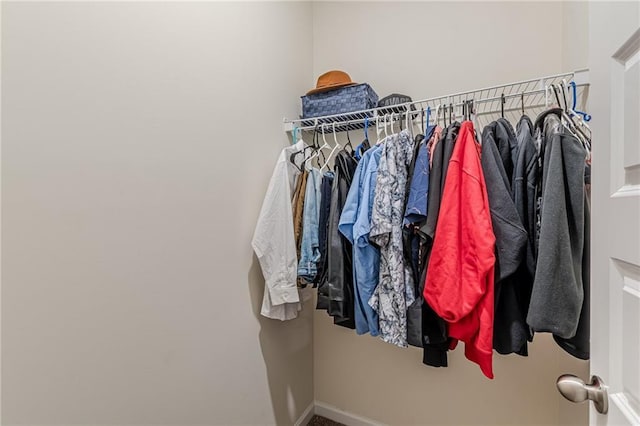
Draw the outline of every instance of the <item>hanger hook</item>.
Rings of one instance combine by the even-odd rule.
[[[322,133],[323,141],[325,145],[329,145],[328,144],[326,140],[325,129],[326,123],[323,122],[321,127]]]
[[[406,108],[405,115],[405,124],[408,131],[409,129],[410,122],[410,118],[411,112],[410,105],[408,104]]]
[[[385,114],[384,117],[384,127],[385,137],[389,137],[388,136],[387,122],[388,114]]]
[[[430,106],[427,106],[426,117],[426,122],[427,124],[424,129],[424,136],[426,140],[427,135],[427,131],[429,127],[430,118],[431,114],[431,110]]]
[[[563,78],[562,81],[562,92],[565,109],[565,110],[568,114],[569,108],[567,100],[566,93],[568,90],[566,79]]]
[[[546,84],[544,88],[545,92],[545,108],[548,108],[549,102],[549,96],[548,92],[549,90],[549,86],[547,85]]]

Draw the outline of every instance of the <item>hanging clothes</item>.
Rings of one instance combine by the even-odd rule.
[[[456,121],[443,131],[441,142],[434,141],[433,147],[432,163],[430,175],[430,182],[428,198],[428,211],[426,220],[421,229],[423,233],[434,239],[437,223],[440,213],[441,198],[442,196],[450,160],[451,158],[461,125]]]
[[[535,272],[535,262],[536,256],[535,245],[536,223],[536,187],[539,181],[538,154],[533,135],[534,127],[529,117],[523,116],[517,124],[516,129],[518,144],[518,150],[513,179],[513,198],[522,224],[527,232],[528,240],[526,254],[526,275],[521,275],[521,282],[531,289]],[[529,301],[525,302],[528,310]]]
[[[355,304],[355,317],[356,333],[361,334],[369,333],[373,336],[379,336],[379,319],[375,310],[368,304],[378,284],[380,257],[380,250],[369,242],[369,234],[371,226],[371,216],[378,165],[380,160],[382,146],[375,146],[364,153],[356,169],[351,187],[340,218],[339,229],[352,245],[353,249],[353,273]]]
[[[530,289],[523,286],[520,280],[520,269],[525,261],[528,234],[521,222],[514,200],[512,184],[515,167],[514,157],[517,161],[517,139],[513,129],[508,121],[501,118],[485,127],[482,134],[482,145],[481,162],[486,184],[494,235],[496,239],[495,298],[494,328],[493,347],[500,354],[516,353],[527,356],[527,343],[530,333],[526,321],[526,313],[520,300],[529,300]]]
[[[398,134],[389,136],[385,140],[378,169],[371,222],[370,240],[379,246],[381,255],[379,283],[370,303],[376,310],[379,316],[381,338],[386,342],[402,347],[407,347],[407,308],[414,300],[413,286],[411,269],[404,261],[402,242],[402,225],[408,172],[413,146],[410,134],[406,129]]]
[[[328,309],[329,315],[334,317],[334,323],[351,329],[355,329],[352,248],[351,244],[338,230],[340,216],[345,203],[357,164],[351,155],[343,150],[336,154],[335,163],[335,176],[333,182],[328,223],[327,263]]]
[[[538,255],[529,311],[527,321],[534,331],[549,332],[562,339],[570,339],[575,337],[582,319],[589,319],[581,314],[583,310],[588,310],[588,298],[585,303],[585,288],[589,283],[583,275],[585,245],[585,231],[587,227],[588,211],[584,211],[586,194],[584,182],[586,151],[581,142],[564,127],[561,120],[562,110],[552,109],[540,115],[535,122],[536,137],[539,141],[542,159],[542,178],[539,191],[541,195],[540,208],[538,246]],[[587,342],[580,342],[583,349],[588,347]]]
[[[252,246],[260,264],[265,281],[265,288],[261,312],[263,316],[274,319],[285,320],[296,318],[301,307],[297,284],[297,257],[293,221],[292,199],[296,180],[301,174],[299,169],[289,161],[290,155],[305,148],[304,142],[300,141],[294,145],[283,149],[278,157],[262,206],[252,241]]]
[[[421,224],[426,220],[428,191],[430,167],[429,152],[427,148],[427,142],[434,133],[435,128],[431,127],[427,132],[427,140],[421,134],[416,137],[415,144],[415,151],[413,155],[413,160],[409,170],[407,192],[408,193],[403,222],[404,225],[415,224]]]
[[[335,171],[302,170],[292,163],[293,154],[306,148],[302,140],[281,152],[272,175],[252,242],[266,281],[261,315],[282,320],[295,319],[307,294],[301,287],[311,284],[318,287],[317,309],[326,310],[336,324],[401,347],[422,347],[424,365],[447,367],[447,352],[463,341],[465,356],[478,365],[485,376],[493,379],[492,350],[502,354],[516,353],[525,357],[534,332],[551,332],[556,343],[573,356],[589,359],[589,261],[590,211],[587,185],[591,180],[586,161],[590,138],[578,131],[567,111],[552,109],[538,116],[534,124],[523,114],[515,128],[502,117],[483,128],[481,146],[477,141],[473,122],[452,123],[444,129],[427,124],[426,131],[412,140],[409,130],[401,130],[368,149],[368,140],[354,150],[334,149]]]
[[[322,175],[321,188],[321,197],[318,227],[319,251],[320,257],[318,263],[318,269],[314,284],[318,287],[317,304],[316,309],[328,310],[329,306],[329,298],[326,271],[327,273],[327,242],[329,217],[331,206],[331,191],[335,174],[331,171],[327,171]]]
[[[583,301],[577,328],[575,335],[569,338],[563,338],[554,334],[554,339],[558,345],[568,353],[577,358],[587,361],[590,357],[590,240],[590,204],[587,190],[587,194],[584,198],[585,221],[584,226],[584,249],[582,259]]]
[[[296,247],[297,258],[300,258],[301,245],[302,239],[303,219],[304,203],[306,190],[306,186],[308,174],[308,170],[303,170],[301,174],[297,178],[295,190],[292,203],[294,231]]]
[[[424,297],[437,314],[448,322],[450,337],[465,342],[465,354],[468,359],[478,364],[486,377],[493,378],[492,363],[493,335],[494,293],[493,285],[495,257],[494,253],[495,237],[493,233],[487,191],[479,155],[479,146],[475,139],[473,123],[466,120],[461,126],[449,164],[435,237],[424,288]]]
[[[300,286],[305,286],[314,282],[318,269],[317,264],[320,260],[319,237],[319,221],[321,197],[321,182],[322,176],[318,169],[312,168],[309,172],[307,178],[305,199],[303,211],[302,230],[300,257],[298,264],[298,274]]]
[[[432,252],[438,218],[440,213],[440,205],[445,182],[446,172],[460,128],[460,123],[454,122],[440,133],[436,132],[430,146],[433,153],[430,157],[431,163],[428,198],[427,218],[420,228],[421,235],[426,236],[421,275],[422,293],[424,293],[424,285],[428,271],[429,260]],[[435,367],[444,367],[448,366],[447,353],[449,347],[448,328],[446,323],[432,308],[426,299],[422,309],[423,359],[423,364]]]
[[[435,127],[429,127],[426,131],[426,139],[424,134],[417,135],[414,142],[415,147],[412,162],[409,168],[407,191],[408,192],[403,223],[403,246],[405,261],[411,268],[412,278],[414,285],[414,294],[421,295],[423,286],[420,282],[420,274],[426,237],[420,233],[419,226],[426,220],[430,165],[428,143],[434,137]],[[418,296],[408,308],[407,313],[407,340],[409,345],[423,348],[422,313],[423,297]]]

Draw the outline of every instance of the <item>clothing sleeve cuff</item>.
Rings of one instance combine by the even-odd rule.
[[[272,305],[280,305],[286,303],[299,303],[300,299],[297,287],[281,287],[279,288],[275,287],[269,289],[271,300]]]

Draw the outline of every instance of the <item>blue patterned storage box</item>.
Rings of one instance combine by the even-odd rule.
[[[345,87],[325,92],[302,96],[302,118],[308,118],[359,111],[377,107],[378,96],[368,84],[364,83]]]

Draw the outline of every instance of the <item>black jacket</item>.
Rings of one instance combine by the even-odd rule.
[[[328,298],[328,287],[326,283],[327,255],[327,242],[328,225],[331,202],[331,195],[334,177],[334,172],[323,173],[321,185],[321,193],[320,210],[318,226],[318,233],[320,258],[318,262],[315,284],[318,288],[317,309],[322,309],[327,310],[329,305]]]
[[[528,234],[522,224],[513,199],[512,187],[513,173],[515,168],[513,160],[515,156],[512,151],[517,148],[517,139],[511,124],[502,118],[486,126],[483,131],[481,163],[486,184],[493,228],[496,240],[494,338],[493,346],[500,354],[516,353],[527,355],[527,341],[529,337],[529,331],[526,321],[526,312],[523,312],[521,300],[528,297],[528,289],[520,283],[518,273],[522,264],[526,264],[526,249],[528,241]]]
[[[422,306],[424,302],[422,295],[422,291],[424,282],[420,283],[420,250],[424,243],[424,239],[418,231],[419,223],[411,223],[403,227],[403,251],[406,265],[411,265],[411,270],[413,274],[414,290],[416,297],[414,301],[407,309],[407,341],[410,346],[423,347],[422,319]],[[414,140],[414,150],[408,172],[405,200],[405,206],[411,189],[412,178],[415,171],[415,164],[420,149],[424,149],[426,141],[423,134],[418,134]]]
[[[536,186],[539,182],[538,163],[538,153],[534,142],[533,133],[533,124],[528,116],[523,116],[518,123],[516,128],[518,143],[518,150],[512,185],[514,202],[522,223],[529,236],[529,241],[527,245],[526,262],[526,267],[532,283],[535,270],[535,258],[536,254],[534,248],[535,235],[536,231]]]
[[[335,164],[335,175],[332,188],[328,225],[327,263],[328,309],[328,314],[334,317],[334,323],[350,328],[355,329],[354,306],[354,297],[352,255],[352,245],[338,230],[339,221],[353,177],[357,164],[349,153],[343,150],[336,155]]]

